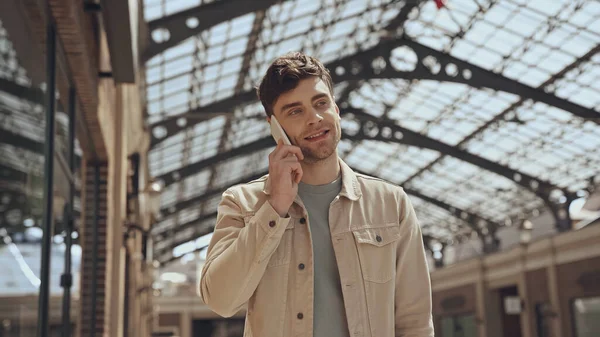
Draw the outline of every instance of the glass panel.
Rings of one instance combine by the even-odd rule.
[[[244,319],[236,318],[229,319],[223,319],[201,320],[194,320],[192,326],[193,336],[202,337],[212,337],[216,336],[227,337],[242,337],[244,329]]]
[[[65,266],[67,250],[66,239],[70,207],[73,202],[74,227],[71,236],[72,241],[71,252],[71,271],[73,282],[70,291],[70,305],[71,327],[72,333],[78,314],[76,301],[79,297],[79,276],[81,260],[81,249],[78,238],[77,225],[81,212],[80,198],[81,184],[81,162],[82,152],[77,139],[75,139],[74,150],[74,169],[71,173],[69,158],[71,145],[69,141],[69,126],[70,122],[69,107],[69,92],[63,92],[57,86],[55,124],[54,178],[53,187],[53,226],[51,253],[50,288],[50,328],[60,336],[63,330],[62,321],[62,312],[64,304],[64,289],[61,285],[61,276],[66,273]],[[67,83],[68,79],[64,79],[58,67],[56,83]],[[71,179],[74,184],[73,200],[71,200]]]
[[[575,328],[576,332],[575,337],[595,337],[600,335],[600,297],[592,297],[588,298],[574,299],[572,306]]]
[[[550,326],[553,316],[551,304],[548,302],[542,302],[544,303],[539,303],[535,306],[537,330],[537,337],[551,337],[551,326]]]
[[[448,317],[441,318],[442,326],[442,337],[473,337],[477,336],[477,330],[474,315],[468,314],[469,315],[464,315]]]
[[[41,280],[41,247],[43,216],[44,178],[44,149],[46,126],[45,93],[48,84],[36,85],[29,75],[29,71],[22,66],[14,46],[15,40],[11,39],[10,30],[4,27],[0,17],[0,135],[0,231],[0,265],[6,269],[0,276],[0,336],[12,336],[27,337],[37,335],[38,302]],[[60,284],[61,276],[64,272],[65,252],[65,229],[66,222],[65,211],[70,201],[70,178],[74,177],[76,189],[74,203],[76,220],[81,210],[79,194],[81,183],[79,175],[82,154],[77,141],[75,151],[76,158],[75,173],[71,174],[68,161],[69,151],[68,132],[69,118],[67,108],[68,94],[56,90],[55,150],[53,158],[54,169],[52,198],[53,202],[52,216],[53,224],[50,264],[49,336],[61,336],[62,326],[63,289]],[[75,244],[72,248],[72,272],[74,276],[71,291],[71,300],[79,298],[78,279],[81,251],[81,247]],[[77,308],[71,304],[72,317],[77,317]],[[41,58],[35,61],[44,64],[45,60]],[[56,75],[61,76],[57,66]],[[19,39],[18,43],[29,43]],[[60,76],[56,83],[61,82]]]
[[[44,175],[44,148],[45,122],[44,93],[39,87],[33,85],[26,69],[22,67],[14,46],[15,39],[11,39],[11,32],[3,24],[0,17],[0,135],[0,213],[0,265],[3,269],[0,278],[0,335],[26,337],[36,336],[39,286],[40,282],[40,252],[42,233]]]
[[[69,161],[69,143],[68,139],[69,117],[63,103],[68,101],[67,95],[56,101],[55,143],[54,162],[53,201],[53,226],[51,252],[50,277],[50,324],[59,334],[62,328],[62,321],[63,299],[64,290],[61,286],[60,280],[65,270],[65,259],[66,249],[65,238],[68,216],[68,211],[70,200],[70,179],[75,176],[70,172]],[[75,265],[80,262],[74,259]],[[77,313],[72,308],[71,312]],[[62,96],[60,92],[57,97]]]

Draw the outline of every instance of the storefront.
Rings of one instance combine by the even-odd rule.
[[[127,77],[122,57],[110,52],[116,48],[115,34],[111,34],[114,22],[107,21],[100,8],[84,2],[66,1],[30,1],[9,0],[0,2],[0,241],[0,337],[43,336],[149,336],[153,322],[151,281],[153,268],[149,230],[153,219],[151,206],[161,189],[148,178],[146,160],[148,137],[144,129],[137,73]],[[125,15],[137,16],[137,11],[125,11]],[[128,36],[127,31],[121,31],[119,38]],[[137,44],[128,41],[131,48]]]

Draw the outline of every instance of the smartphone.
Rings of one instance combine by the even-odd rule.
[[[291,143],[285,132],[277,120],[274,115],[272,115],[270,121],[270,126],[272,135],[276,142],[277,144],[281,138],[282,139],[284,144],[289,145],[291,145]]]

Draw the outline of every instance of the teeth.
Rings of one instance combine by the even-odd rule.
[[[324,131],[320,133],[306,138],[310,139],[315,138],[324,134],[326,132]]]

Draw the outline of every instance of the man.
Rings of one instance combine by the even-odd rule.
[[[218,209],[217,223],[209,247],[199,286],[201,299],[217,314],[229,318],[247,304],[245,336],[313,336],[317,337],[364,336],[384,337],[388,336],[425,337],[433,336],[430,281],[420,228],[410,202],[402,188],[378,179],[354,173],[338,156],[336,148],[341,136],[339,109],[334,101],[332,81],[328,71],[318,60],[300,53],[291,53],[278,58],[268,69],[258,89],[258,95],[266,111],[268,121],[275,115],[293,145],[279,144],[269,156],[269,174],[255,181],[229,188],[224,194]]]

